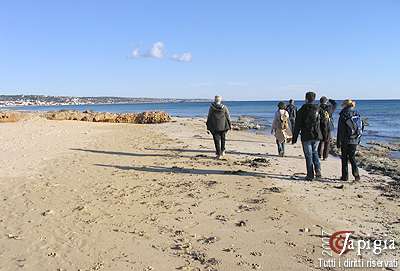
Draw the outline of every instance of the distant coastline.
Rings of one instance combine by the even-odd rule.
[[[200,102],[209,102],[209,99],[189,99],[167,98],[147,98],[141,97],[137,98],[125,97],[115,97],[111,96],[97,97],[87,97],[65,96],[32,95],[24,95],[0,95],[0,107],[34,106],[51,106],[74,105],[91,105],[126,104],[133,104],[156,103],[177,103]]]

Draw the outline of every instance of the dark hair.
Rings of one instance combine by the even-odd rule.
[[[316,93],[312,92],[307,92],[305,95],[305,97],[308,103],[309,102],[314,102],[316,97]]]
[[[320,103],[323,104],[324,104],[328,101],[327,97],[323,96],[320,98]]]
[[[293,98],[292,100],[291,98],[289,101],[289,104],[293,104],[294,102]]]
[[[278,103],[278,108],[281,109],[285,109],[286,107],[285,103],[281,101],[281,102]]]

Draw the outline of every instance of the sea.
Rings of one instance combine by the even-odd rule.
[[[358,100],[356,108],[361,115],[363,119],[366,119],[367,125],[363,137],[363,143],[375,141],[390,143],[400,143],[400,100]],[[208,112],[209,103],[205,102],[182,102],[180,103],[151,103],[129,104],[105,104],[83,105],[38,106],[20,106],[8,109],[36,111],[46,111],[67,109],[70,110],[91,110],[99,112],[117,112],[115,113],[128,112],[157,111],[164,111],[173,116],[180,117],[206,117]],[[264,127],[263,131],[268,132],[271,125],[278,101],[226,101],[225,103],[228,107],[233,119],[243,116],[253,117],[258,123]],[[340,108],[341,101],[338,101],[338,108],[334,114],[335,124],[337,124]],[[303,102],[298,100],[295,105],[300,108]]]

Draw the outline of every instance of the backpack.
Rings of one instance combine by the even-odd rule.
[[[289,122],[288,118],[285,114],[281,114],[280,117],[280,128],[281,130],[285,130],[289,128]]]
[[[304,119],[304,123],[306,130],[310,131],[311,135],[315,138],[319,138],[320,136],[320,131],[319,133],[320,125],[320,111],[319,107],[315,106],[316,107],[311,107],[306,113],[306,115]]]
[[[361,115],[355,114],[354,115],[347,119],[345,122],[349,132],[350,139],[360,139],[363,133],[363,122],[360,116]]]
[[[331,119],[330,115],[328,111],[322,108],[320,110],[321,123],[327,124],[331,122]]]

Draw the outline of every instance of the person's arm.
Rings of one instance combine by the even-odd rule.
[[[301,108],[297,113],[298,113],[295,121],[295,125],[293,135],[292,143],[295,144],[297,141],[298,137],[300,133],[301,128],[303,124],[303,116]]]
[[[225,113],[226,117],[229,127],[230,131],[232,128],[231,122],[230,115],[229,111],[227,107],[225,107]]]
[[[342,143],[343,124],[343,119],[341,116],[339,117],[337,133],[336,144],[337,148],[340,148]]]
[[[207,129],[208,131],[209,129],[209,127],[211,115],[212,113],[211,108],[210,107],[208,114],[206,123]]]

